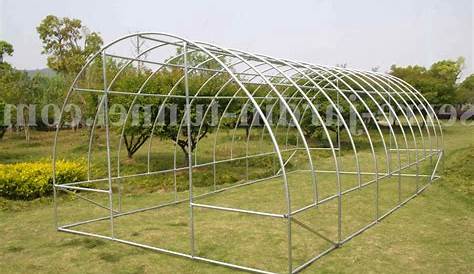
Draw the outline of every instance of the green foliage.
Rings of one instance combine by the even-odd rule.
[[[43,117],[41,112],[42,108],[51,104],[61,107],[68,87],[68,81],[64,75],[58,74],[49,77],[42,74],[35,74],[31,79],[32,83],[32,87],[31,89],[34,95],[34,103],[37,104],[36,118],[37,124],[37,128],[41,129],[45,129],[46,127],[45,123],[52,125],[54,122],[55,117],[54,116],[53,108],[48,108],[49,111],[47,117]],[[69,113],[65,113],[66,118],[70,120]],[[47,118],[47,122],[42,120]]]
[[[99,50],[103,43],[102,39],[99,34],[94,32],[90,33],[82,24],[81,20],[64,17],[63,19],[52,15],[48,15],[37,28],[37,31],[43,44],[43,54],[48,54],[48,66],[55,71],[67,74],[76,74],[80,70],[86,59],[89,55]]]
[[[40,78],[38,75],[31,77],[24,71],[17,70],[6,64],[2,64],[0,70],[3,72],[0,76],[0,88],[1,100],[16,107],[15,114],[11,110],[9,114],[12,118],[12,123],[17,122],[18,126],[24,129],[26,141],[29,141],[30,137],[30,125],[34,125],[34,121],[30,121],[31,116],[29,115],[30,111],[33,111],[34,105],[39,103],[39,100],[45,92],[40,85]],[[19,121],[15,121],[15,118],[21,119]],[[23,115],[18,115],[21,110]],[[6,110],[3,115],[7,115]]]
[[[472,74],[466,78],[460,85],[456,92],[456,97],[457,95],[456,102],[460,104],[466,103],[469,104],[474,104],[474,74]]]
[[[0,63],[4,63],[3,62],[4,55],[12,56],[12,55],[14,51],[13,46],[9,43],[5,41],[1,40],[0,41]]]
[[[24,129],[25,137],[29,140],[29,127],[24,125],[43,127],[43,122],[41,115],[41,111],[44,106],[51,104],[61,105],[65,92],[66,92],[67,82],[66,78],[62,75],[47,76],[43,74],[38,73],[32,76],[28,75],[25,71],[18,70],[3,62],[0,66],[0,102],[16,107],[2,108],[2,112],[0,117],[3,123],[5,115],[9,115],[12,124],[17,124],[17,127]],[[48,115],[48,121],[44,121],[52,124],[54,116],[51,107]],[[29,119],[34,116],[28,115],[31,110],[36,116],[35,123]],[[23,110],[23,116],[18,114]]]
[[[174,97],[163,98],[153,97],[139,97],[135,99],[131,96],[119,96],[112,98],[110,104],[120,104],[127,107],[144,106],[150,106],[148,118],[143,108],[137,108],[135,114],[138,118],[138,123],[132,123],[132,119],[128,120],[124,130],[124,142],[130,159],[143,146],[150,137],[152,133],[153,124],[159,115],[165,118],[155,128],[154,134],[170,140],[181,148],[185,157],[196,148],[197,144],[212,130],[210,113],[205,117],[201,124],[196,122],[197,118],[196,104],[203,106],[203,112],[210,106],[211,100],[192,102],[191,120],[193,121],[191,128],[191,147],[188,147],[187,131],[185,120],[185,110],[186,102],[185,98],[184,71],[181,67],[163,68],[149,79],[146,85],[142,86],[145,81],[153,72],[148,69],[129,65],[121,74],[112,87],[113,91],[137,92],[141,89],[150,94],[158,94],[167,95],[171,90]],[[229,79],[228,75],[220,74],[216,75],[212,71],[192,70],[188,73],[189,92],[191,97],[199,91],[199,96],[213,96],[219,89],[221,95],[233,95],[237,90],[235,84],[230,83],[224,85]],[[209,58],[202,54],[193,52],[188,54],[188,65],[193,66],[198,66],[209,69],[221,68],[217,61],[204,62]],[[107,74],[114,75],[123,64],[107,60]],[[172,64],[181,65],[185,62],[182,53],[178,48],[176,55],[171,57],[167,61]],[[163,103],[167,106],[175,105],[176,109],[176,121],[171,121],[169,109],[165,108],[160,112]],[[229,104],[229,99],[219,99],[220,106]],[[236,111],[238,104],[234,103],[227,111]],[[203,83],[207,84],[202,88]]]
[[[29,96],[32,84],[29,77],[26,72],[23,72],[15,69],[8,64],[2,64],[0,67],[1,74],[0,75],[0,89],[1,99],[10,104],[27,104],[32,103],[31,100],[34,96]]]
[[[7,128],[4,121],[5,113],[5,103],[0,100],[0,140],[2,140],[6,132]]]
[[[50,163],[46,162],[37,162],[35,163],[24,163],[0,165],[0,196],[5,198],[19,200],[30,200],[52,194],[53,190],[52,183],[52,167]],[[56,168],[56,183],[60,184],[65,183],[79,181],[84,179],[86,174],[86,168],[84,164],[79,162],[74,162],[58,161]]]
[[[464,62],[464,60],[461,56],[457,61],[449,60],[444,60],[436,62],[428,69],[421,66],[417,66],[399,67],[395,65],[392,66],[390,74],[400,78],[406,81],[412,85],[418,90],[424,94],[428,101],[434,104],[448,104],[456,102],[456,95],[457,85],[456,83],[462,70]]]

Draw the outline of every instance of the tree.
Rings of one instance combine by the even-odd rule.
[[[196,104],[200,104],[205,109],[210,106],[210,100],[205,102],[195,101],[192,106],[191,117],[193,121],[191,128],[191,146],[189,146],[186,123],[180,123],[185,117],[186,100],[182,97],[185,93],[184,80],[179,81],[184,75],[184,70],[180,67],[168,67],[162,69],[149,80],[143,91],[149,93],[166,94],[175,86],[173,94],[178,96],[168,98],[162,112],[158,113],[164,101],[163,98],[141,96],[135,100],[135,105],[131,106],[133,96],[120,96],[112,98],[110,105],[118,103],[128,107],[143,106],[149,106],[148,115],[143,108],[134,108],[137,119],[133,122],[129,119],[125,125],[124,134],[124,143],[130,159],[148,141],[152,133],[163,139],[170,140],[176,145],[180,147],[184,154],[186,164],[188,155],[196,149],[198,143],[212,131],[211,122],[211,115],[207,115],[203,122],[198,120]],[[200,91],[200,95],[214,95],[229,79],[228,75],[221,74],[215,75],[213,71],[197,70],[189,70],[188,75],[189,90],[191,97],[206,82],[205,88]],[[152,72],[144,66],[134,66],[130,65],[116,81],[112,88],[115,91],[137,91],[144,81]],[[199,65],[203,68],[210,69],[217,69],[221,67],[216,60],[200,64],[209,58],[200,53],[193,52],[188,54],[188,64],[193,67]],[[184,60],[181,50],[178,48],[176,55],[171,57],[166,61],[175,65],[184,65]],[[233,95],[237,89],[236,84],[230,83],[221,91],[221,95]],[[169,106],[176,107],[176,120],[170,119],[171,115]],[[153,132],[153,124],[157,117],[160,113],[159,122]],[[220,99],[219,103],[224,104],[229,103],[228,99]],[[234,111],[230,107],[228,111]],[[208,81],[213,74],[212,80]]]
[[[12,94],[13,90],[17,91],[16,90],[15,83],[17,79],[16,78],[17,74],[15,74],[15,70],[10,64],[6,63],[0,63],[0,99],[3,103],[7,103],[9,98]]]
[[[465,61],[464,57],[459,57],[456,61],[450,60],[442,60],[435,63],[430,67],[430,72],[433,76],[443,80],[449,84],[454,85],[459,78],[460,73],[461,74]]]
[[[7,42],[5,41],[0,41],[0,63],[4,63],[3,62],[4,55],[12,56],[14,51],[13,46]]]
[[[461,83],[456,91],[456,102],[459,104],[474,104],[474,74],[472,74],[469,76]]]
[[[143,146],[150,137],[152,129],[150,124],[152,120],[157,114],[157,107],[156,102],[153,102],[152,98],[138,97],[132,107],[133,97],[131,96],[110,97],[110,105],[115,104],[123,106],[129,106],[133,111],[132,115],[137,118],[128,117],[128,118],[124,125],[123,139],[128,158],[132,159],[134,154]],[[133,66],[129,66],[122,71],[121,77],[116,81],[113,87],[113,90],[118,91],[123,91],[128,92],[138,90],[139,87],[145,80],[150,71],[146,69],[140,70]],[[113,75],[117,73],[117,70],[120,64],[116,64],[113,60],[107,60],[107,69],[108,73],[113,71]],[[151,112],[147,118],[144,108],[139,108],[139,106],[145,106],[150,105]],[[118,133],[121,133],[122,127],[117,128]],[[111,119],[115,119],[112,114]]]
[[[74,74],[78,73],[87,57],[91,54],[99,50],[103,43],[102,39],[98,33],[94,32],[90,32],[87,28],[83,26],[81,21],[77,19],[71,19],[66,17],[60,18],[49,14],[40,24],[37,28],[37,31],[43,44],[43,54],[49,55],[47,61],[50,68],[58,72],[66,74]]]
[[[316,119],[316,115],[315,117],[313,111],[309,106],[304,105],[303,107],[302,113],[305,112],[305,116],[301,117],[300,124],[302,130],[305,137],[308,141],[314,141],[318,144],[322,144],[327,145],[328,141],[327,139],[332,137],[327,137],[324,133],[323,126],[320,121]],[[327,111],[330,109],[333,117],[327,116],[328,120],[323,120],[327,129],[335,134],[335,146],[339,143],[340,136],[340,132],[344,130],[341,124],[339,131],[338,129],[336,112],[329,102],[326,97],[319,97],[317,110],[321,113],[321,111]],[[343,117],[343,119],[349,119],[349,111],[350,107],[348,103],[341,100],[339,103],[339,107],[341,110],[341,114]],[[335,102],[337,101],[336,98],[330,98]],[[357,105],[356,101],[353,105]],[[331,97],[336,97],[332,96],[328,95]]]
[[[35,103],[41,92],[39,88],[37,79],[28,77],[27,72],[14,69],[8,64],[1,64],[0,69],[0,94],[2,95],[2,99],[7,103],[16,107],[16,117],[20,120],[15,122],[19,128],[23,128],[25,135],[26,141],[30,142],[30,125],[35,121],[31,121],[32,116],[29,114],[33,109]],[[12,109],[3,108],[4,115],[7,115],[7,110],[11,115]]]
[[[30,78],[33,83],[32,87],[35,89],[35,98],[34,100],[37,105],[38,110],[40,109],[43,110],[44,105],[49,107],[52,104],[58,106],[62,104],[68,87],[64,76],[60,74],[56,74],[51,76],[47,76],[40,73],[38,73],[31,77]],[[54,123],[56,118],[54,112],[50,112],[55,109],[48,108],[49,112],[46,114],[48,115],[43,117],[43,111],[36,111],[37,117],[36,129],[43,130],[51,130],[55,125]],[[70,113],[64,113],[65,118],[71,118],[67,115]]]
[[[7,128],[8,127],[4,124],[5,110],[5,103],[1,101],[0,102],[0,136],[0,140],[2,140],[6,132]]]
[[[436,62],[428,69],[424,67],[415,65],[416,66],[399,67],[392,65],[390,73],[391,74],[404,80],[411,84],[418,90],[424,94],[428,101],[434,104],[445,104],[454,103],[456,99],[457,80],[458,80],[464,64],[464,58],[460,57],[456,61],[450,60],[444,60]]]
[[[7,124],[6,126],[4,122],[5,112],[4,92],[5,93],[3,86],[3,82],[5,81],[2,81],[5,76],[5,74],[10,72],[11,68],[11,66],[3,61],[4,55],[12,56],[14,51],[13,46],[7,42],[5,41],[0,41],[0,77],[0,91],[3,89],[3,92],[0,92],[0,136],[0,140],[3,139],[7,129]]]
[[[193,152],[196,148],[198,143],[211,131],[210,120],[209,115],[202,121],[197,121],[196,109],[195,105],[191,105],[191,125],[190,138],[188,138],[187,125],[186,121],[180,123],[182,119],[186,119],[185,114],[185,101],[177,103],[177,123],[173,123],[169,120],[165,119],[164,123],[161,126],[157,127],[156,134],[162,138],[171,140],[175,145],[179,146],[184,154],[184,163],[187,163],[189,154]],[[205,105],[203,106],[206,108],[209,106]]]
[[[202,131],[199,133],[199,126],[195,122],[191,128],[191,148],[188,148],[188,143],[186,127],[186,123],[180,124],[181,120],[185,118],[185,98],[169,97],[165,106],[173,106],[176,108],[176,121],[172,120],[168,109],[164,107],[160,114],[159,111],[163,103],[162,99],[158,100],[152,97],[138,97],[131,107],[133,96],[122,96],[111,99],[111,104],[119,104],[132,108],[135,119],[129,118],[126,122],[124,130],[124,144],[127,150],[127,155],[130,160],[133,156],[150,138],[153,130],[153,125],[159,113],[160,115],[160,123],[155,127],[154,134],[164,139],[170,140],[181,148],[185,156],[187,162],[188,153],[193,152],[199,141],[203,139],[210,130],[209,121],[203,121]],[[153,79],[149,81],[145,91],[149,93],[157,92],[163,94],[167,94],[184,74],[183,69],[164,69],[156,75]],[[131,67],[118,79],[113,89],[120,91],[130,91],[137,90],[151,72],[146,70],[139,71],[135,67]],[[184,83],[181,81],[175,91],[174,95],[184,95]],[[195,82],[199,81],[197,74],[189,74],[189,80],[190,86],[196,86]],[[195,104],[192,113],[192,120],[196,118]],[[148,112],[142,107],[149,107]]]

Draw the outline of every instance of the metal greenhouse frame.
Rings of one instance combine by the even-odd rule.
[[[297,273],[315,261],[369,228],[419,194],[433,181],[439,178],[437,170],[443,155],[443,136],[442,129],[433,109],[423,95],[407,82],[390,75],[376,72],[318,65],[230,49],[208,43],[193,41],[169,34],[148,32],[127,35],[110,43],[88,59],[73,83],[65,100],[58,125],[63,125],[68,106],[73,96],[84,94],[99,96],[96,113],[91,126],[86,156],[89,174],[86,180],[58,184],[56,176],[57,161],[63,157],[58,150],[63,126],[57,128],[53,154],[55,217],[57,230],[77,234],[96,237],[192,259],[258,273]],[[255,110],[255,115],[251,120],[250,131],[258,131],[262,143],[266,139],[272,151],[256,152],[249,148],[249,141],[236,136],[237,123],[230,128],[232,143],[246,143],[245,154],[240,155],[231,149],[229,156],[224,158],[217,156],[220,142],[214,137],[212,154],[202,157],[193,152],[187,154],[187,164],[179,166],[176,159],[179,152],[175,144],[172,168],[153,168],[152,140],[157,123],[155,118],[146,146],[146,171],[133,174],[122,173],[123,146],[125,126],[119,131],[118,142],[113,142],[109,113],[111,96],[124,96],[132,99],[126,118],[130,119],[133,105],[140,98],[156,98],[160,100],[159,114],[163,110],[167,100],[184,99],[186,108],[179,125],[178,133],[187,137],[187,147],[191,148],[192,105],[205,99],[209,102],[203,116],[209,115],[212,103],[218,100],[229,102],[219,118],[214,135],[223,129],[230,102],[240,105],[240,112],[235,119],[240,120],[244,108],[250,107]],[[277,219],[285,226],[285,270],[272,270],[201,256],[195,246],[195,209]],[[189,205],[188,222],[189,252],[183,252],[120,238],[116,235],[114,224],[119,218],[147,211],[163,210],[179,204]],[[281,200],[284,212],[275,212],[217,205],[200,202],[201,197],[217,196],[228,191],[262,184],[270,180],[280,182],[284,196]],[[152,176],[159,174],[172,174],[174,178],[174,201],[123,211],[122,204],[123,193],[120,186],[125,180]],[[369,187],[374,187],[374,214],[370,221],[347,234],[343,233],[344,218],[343,199]],[[63,224],[60,219],[58,193],[64,191],[109,212],[100,217]],[[311,210],[317,211],[323,205],[332,201],[336,209],[337,224],[334,237],[325,236],[318,228],[301,220],[298,215]],[[308,256],[302,264],[293,260],[295,246],[292,242],[296,227],[328,242],[330,247]],[[154,68],[141,84],[130,90],[113,90],[114,83],[129,66]],[[246,161],[241,171],[245,178],[225,187],[219,187],[219,179],[216,175],[220,164]],[[152,92],[146,85],[156,74],[165,69],[176,69],[179,73],[179,79],[168,91]],[[94,159],[92,155],[99,127],[107,143],[99,148],[104,152],[107,170],[104,176],[91,176]],[[302,205],[294,205],[292,199],[298,189],[292,189],[291,176],[299,172],[309,175],[304,181],[310,186],[311,197]],[[305,115],[312,115],[318,124],[327,145],[313,145],[304,132],[302,120]],[[256,159],[267,156],[273,158],[276,169],[269,175],[249,179],[249,170]],[[395,206],[383,212],[378,204],[381,200],[379,188],[385,184],[396,186],[392,192],[398,196]],[[205,178],[212,181],[210,191],[195,194],[196,172],[202,169],[209,169],[211,175]],[[336,127],[331,129],[318,105],[322,100],[335,111]],[[180,198],[176,184],[176,175],[186,173],[189,190],[187,198]],[[79,230],[82,225],[108,221],[109,234]],[[103,88],[83,86],[85,73],[92,73],[103,80]],[[147,48],[133,54],[117,53],[130,46],[129,41],[146,42]],[[277,110],[286,112],[290,121],[287,125],[272,123],[270,114]],[[335,181],[334,192],[325,196],[320,193],[320,186],[326,179],[326,174]],[[198,72],[207,77],[199,87],[190,87],[189,76]],[[402,184],[407,180],[414,180],[414,191],[402,198]],[[107,63],[111,58],[122,61],[112,76],[107,71]],[[180,63],[159,52],[165,48],[177,50]],[[104,205],[86,196],[87,192],[107,197],[108,204]],[[353,158],[351,170],[341,163],[341,152]],[[192,52],[207,57],[198,64],[188,61]],[[357,183],[350,187],[343,187],[343,176],[353,176]],[[226,76],[219,86],[205,86],[220,74]],[[322,165],[318,153],[326,153],[330,163]],[[230,84],[237,88],[233,95],[222,93]],[[289,163],[297,158],[304,163],[291,170]],[[351,127],[348,112],[359,127],[357,134]],[[89,71],[93,64],[99,64],[103,71]],[[365,155],[360,147],[362,143],[367,144]],[[95,187],[102,182],[105,187]],[[297,140],[291,145],[291,138]],[[369,169],[363,167],[368,162]]]

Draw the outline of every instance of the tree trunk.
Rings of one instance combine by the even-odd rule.
[[[184,164],[187,168],[189,165],[189,158],[188,158],[189,156],[187,151],[184,151]]]
[[[30,144],[30,130],[28,125],[26,125],[25,128],[25,135],[27,144]]]
[[[1,127],[0,130],[0,140],[2,140],[7,130],[6,127]]]
[[[186,148],[186,145],[178,143],[178,144],[182,150],[184,155],[184,165],[187,166],[188,166],[189,157],[188,152]]]
[[[23,117],[24,127],[25,137],[27,144],[30,144],[30,132],[29,123],[28,114],[25,114],[27,115]]]

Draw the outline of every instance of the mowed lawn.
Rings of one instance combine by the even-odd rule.
[[[474,126],[455,125],[445,128],[445,143],[446,149],[445,174],[414,199],[376,225],[308,267],[301,273],[471,273],[474,268],[474,209],[473,196],[474,174]],[[0,200],[0,273],[7,273],[196,273],[239,273],[235,270],[163,254],[109,241],[57,232],[54,227],[52,200],[45,198],[27,202]],[[286,254],[286,226],[283,220],[217,211],[196,209],[196,244],[198,255],[276,271],[284,271]],[[182,204],[162,210],[149,211],[116,219],[116,233],[118,237],[185,252],[189,251],[188,224],[188,206]],[[208,204],[238,207],[280,213],[284,211],[281,180],[272,180],[209,197],[198,201]],[[45,159],[50,155],[52,133],[37,133],[31,144],[25,144],[21,136],[10,135],[0,143],[0,163]],[[343,231],[344,237],[373,219],[373,187],[369,187],[358,194],[361,199],[343,200]],[[336,230],[336,202],[331,202],[297,217],[334,241]],[[328,247],[328,243],[294,225],[294,257],[296,266]],[[59,200],[62,221],[71,221],[102,216],[107,213],[70,196],[62,195]],[[128,209],[165,202],[173,198],[171,193],[164,191],[153,191],[143,186],[124,196],[123,205]],[[289,176],[295,199],[295,205],[301,206],[311,199],[311,187],[307,173],[295,172]],[[396,177],[385,181],[381,189],[380,207],[383,213],[396,203]],[[109,234],[109,225],[106,221],[76,228],[86,231]],[[331,179],[330,175],[320,175],[320,194],[331,193]],[[404,180],[403,188],[405,197],[414,188],[414,180]],[[343,161],[350,162],[353,155],[343,153]],[[82,148],[63,148],[72,153]],[[354,178],[346,178],[347,184],[355,183]],[[183,198],[187,196],[187,190],[178,194]],[[89,197],[100,200],[99,195]],[[207,190],[196,188],[197,192]]]

